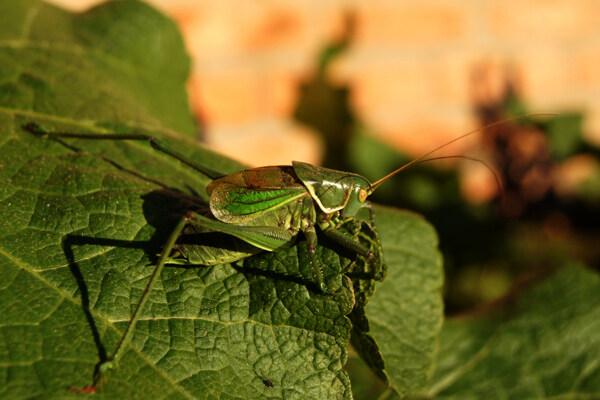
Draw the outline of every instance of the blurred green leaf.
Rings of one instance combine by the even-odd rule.
[[[373,133],[363,126],[359,125],[354,128],[349,145],[349,158],[352,170],[362,174],[372,181],[379,179],[397,168],[401,165],[409,161],[409,158],[398,153],[399,152],[375,138]],[[378,190],[386,190],[386,185],[382,185]]]
[[[581,129],[582,119],[582,115],[577,113],[566,113],[553,117],[546,123],[548,136],[553,155],[557,159],[561,160],[574,155],[582,144]]]
[[[438,369],[428,389],[421,398],[450,399],[483,399],[498,398],[521,399],[598,398],[600,393],[600,278],[597,273],[580,266],[568,266],[558,271],[549,279],[519,295],[514,304],[508,304],[492,313],[473,318],[450,320],[445,323],[442,333]]]
[[[54,121],[84,121],[98,125],[118,122],[131,126],[172,129],[190,136],[195,135],[195,123],[190,113],[184,85],[189,71],[189,60],[178,31],[173,22],[136,1],[107,3],[82,14],[72,14],[37,0],[17,1],[0,1],[0,107],[34,116],[51,116]]]
[[[593,207],[597,207],[600,196],[600,163],[599,161],[591,175],[586,181],[582,183],[581,188],[579,188],[581,192],[581,197],[586,201]]]

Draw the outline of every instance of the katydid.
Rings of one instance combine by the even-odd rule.
[[[292,166],[273,166],[254,168],[227,175],[188,159],[156,138],[142,134],[104,134],[56,131],[47,131],[35,123],[28,123],[22,128],[39,136],[111,140],[148,140],[153,148],[174,158],[213,180],[206,189],[209,196],[210,216],[190,212],[181,218],[167,239],[149,280],[120,341],[110,358],[101,362],[95,375],[93,387],[99,384],[107,371],[115,369],[133,335],[136,323],[165,264],[174,262],[191,264],[212,265],[236,261],[262,251],[276,251],[291,245],[300,231],[304,234],[314,279],[321,293],[327,293],[328,289],[323,277],[322,268],[315,256],[317,241],[317,228],[325,235],[340,245],[360,255],[373,265],[372,278],[379,280],[384,279],[385,272],[371,250],[353,237],[342,232],[339,228],[347,221],[352,220],[363,207],[369,207],[367,199],[380,185],[398,173],[414,165],[437,159],[448,158],[464,158],[482,162],[465,156],[430,157],[434,152],[480,130],[476,129],[452,140],[424,154],[373,183],[358,174],[332,170],[297,161],[292,162]],[[237,239],[239,244],[238,249],[219,251],[189,243],[176,243],[183,233],[208,232],[223,233]]]

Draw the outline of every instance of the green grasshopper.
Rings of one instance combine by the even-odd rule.
[[[353,219],[361,208],[369,207],[367,199],[379,186],[398,173],[416,164],[443,158],[465,158],[486,164],[479,160],[464,156],[429,157],[435,152],[448,145],[480,130],[471,131],[424,154],[373,183],[357,174],[328,169],[302,162],[294,161],[291,166],[273,166],[254,168],[227,175],[191,161],[156,138],[142,134],[102,134],[75,132],[47,131],[35,123],[28,123],[22,128],[39,136],[113,140],[148,140],[153,148],[170,156],[213,180],[206,188],[209,197],[210,217],[191,211],[180,219],[166,241],[146,287],[123,335],[112,356],[99,364],[92,389],[99,383],[106,372],[117,367],[118,362],[132,338],[136,324],[154,286],[166,263],[181,263],[211,265],[236,261],[262,251],[278,251],[291,245],[300,231],[304,234],[313,274],[321,293],[328,293],[321,267],[316,259],[317,229],[337,243],[363,257],[372,265],[381,264],[370,249],[350,235],[342,232],[340,226]],[[176,242],[183,233],[207,232],[221,232],[238,240],[239,248],[220,251],[192,243],[184,244]],[[382,280],[385,274],[384,269],[375,267],[372,270],[373,279]]]

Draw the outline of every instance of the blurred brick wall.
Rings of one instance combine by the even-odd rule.
[[[297,101],[297,87],[314,72],[317,57],[322,46],[341,34],[345,12],[351,10],[356,14],[356,30],[351,48],[333,67],[330,79],[352,87],[352,102],[361,120],[386,142],[416,153],[420,152],[475,127],[473,108],[474,91],[472,78],[475,71],[485,71],[486,84],[477,94],[494,98],[508,70],[517,81],[519,91],[532,111],[586,111],[586,134],[591,142],[600,143],[600,0],[423,0],[419,2],[400,0],[343,1],[339,0],[149,0],[153,4],[179,22],[194,62],[189,91],[194,110],[207,125],[206,141],[211,147],[253,165],[287,163],[294,158],[317,163],[321,155],[320,141],[315,133],[293,122],[290,118]],[[75,10],[83,10],[98,0],[51,0],[56,4]]]

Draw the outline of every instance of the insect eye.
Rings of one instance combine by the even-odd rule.
[[[361,189],[358,194],[358,198],[360,202],[364,202],[365,201],[367,197],[367,193],[366,190],[362,189]]]

